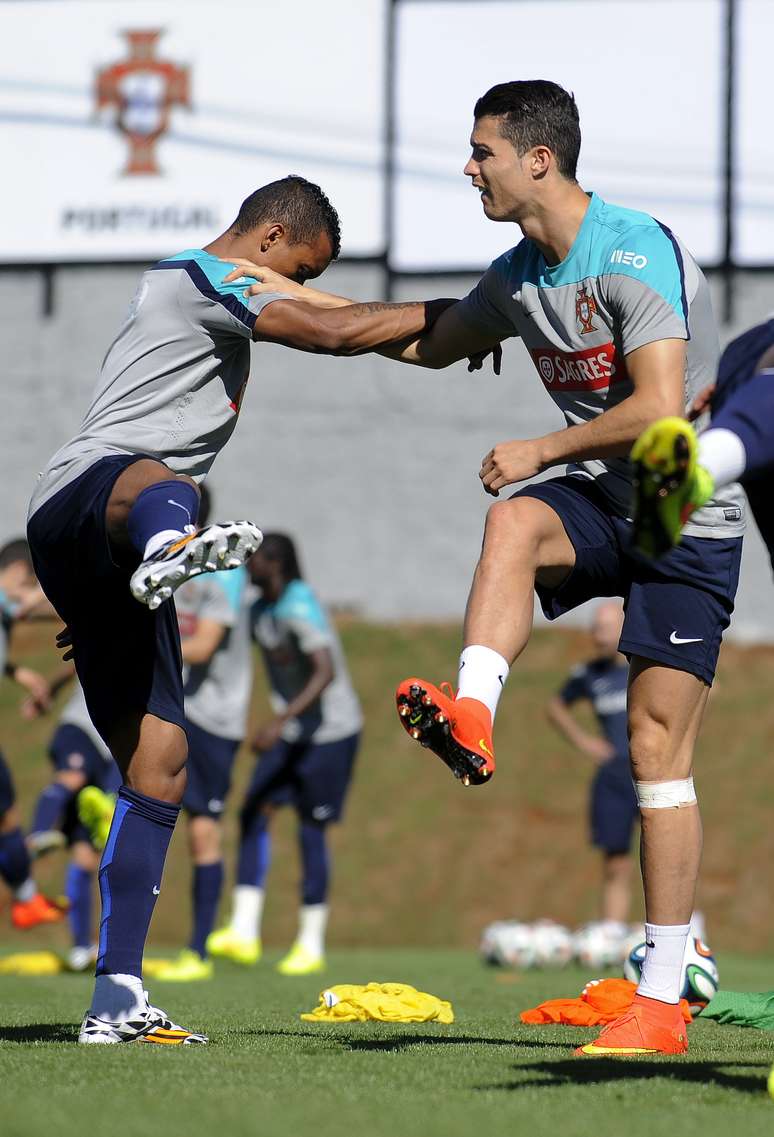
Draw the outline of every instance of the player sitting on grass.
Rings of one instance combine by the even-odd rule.
[[[250,576],[262,593],[251,609],[252,636],[261,648],[270,685],[274,716],[256,730],[252,746],[259,756],[241,813],[241,838],[231,923],[211,936],[208,945],[211,953],[241,963],[256,963],[262,954],[260,933],[266,875],[270,860],[270,821],[276,808],[290,803],[298,813],[302,876],[298,933],[292,948],[276,967],[283,975],[302,975],[323,970],[330,862],[326,827],[341,818],[358,748],[362,717],[338,636],[314,592],[302,577],[293,540],[281,533],[266,534],[261,548],[249,561]]]
[[[213,928],[223,884],[222,817],[231,782],[233,764],[246,731],[252,680],[252,661],[246,593],[247,571],[242,567],[234,572],[209,574],[187,581],[175,595],[184,667],[186,731],[188,742],[187,782],[182,801],[183,810],[188,814],[188,841],[193,868],[192,891],[193,922],[190,942],[177,959],[154,966],[152,973],[156,980],[182,982],[212,978],[213,964],[207,956],[206,942]],[[207,486],[201,486],[200,521],[205,522],[211,510]]]
[[[746,331],[727,346],[720,360],[717,382],[694,408],[694,416],[703,411],[711,398],[712,416],[709,428],[697,436],[689,422],[681,418],[668,418],[652,424],[638,439],[632,451],[636,480],[635,530],[638,547],[649,556],[660,556],[677,544],[696,510],[717,492],[739,479],[744,486],[758,528],[774,560],[774,542],[769,479],[774,466],[774,317]]]
[[[65,917],[63,909],[40,893],[32,875],[30,856],[20,823],[13,780],[7,762],[0,752],[0,877],[11,891],[13,898],[11,913],[12,922],[17,928],[28,929],[43,924],[59,922]],[[16,539],[6,544],[0,551],[0,675],[6,675],[26,690],[36,705],[45,708],[50,704],[51,693],[47,681],[32,669],[14,664],[8,657],[9,638],[14,617],[36,603],[40,594],[33,572],[27,542],[23,539]]]
[[[566,428],[535,439],[501,442],[485,455],[479,475],[486,491],[496,497],[507,487],[569,463],[567,474],[528,486],[491,507],[467,608],[456,699],[426,680],[412,677],[399,684],[397,700],[401,721],[411,737],[437,754],[465,784],[485,784],[494,772],[493,719],[510,667],[526,647],[532,627],[533,588],[550,620],[596,596],[623,595],[627,604],[620,651],[630,657],[628,720],[632,768],[641,815],[648,950],[631,1012],[607,1026],[598,1040],[581,1048],[582,1054],[683,1053],[688,1041],[677,1003],[702,845],[701,825],[692,776],[693,750],[737,586],[744,523],[739,488],[725,488],[692,517],[683,542],[656,566],[645,564],[632,550],[630,449],[644,428],[658,417],[681,414],[686,404],[715,374],[718,346],[707,283],[689,252],[667,228],[649,215],[606,203],[575,180],[581,133],[575,99],[555,83],[537,80],[498,84],[475,104],[471,159],[464,168],[488,218],[518,225],[524,240],[495,260],[472,293],[443,313],[429,332],[391,353],[406,362],[437,369],[520,336],[543,385],[565,417]],[[267,279],[247,290],[252,294],[277,288],[277,280]]]
[[[38,579],[68,629],[67,635],[91,718],[125,777],[100,869],[102,916],[95,990],[78,1039],[84,1043],[150,1042],[165,1045],[206,1041],[206,1037],[176,1026],[148,1001],[141,979],[143,950],[184,788],[187,749],[179,636],[174,605],[164,602],[191,575],[240,566],[260,543],[260,532],[247,521],[197,528],[198,486],[234,430],[250,370],[250,340],[267,340],[311,351],[350,355],[418,336],[446,304],[359,305],[327,311],[281,293],[249,297],[230,269],[240,259],[272,266],[298,285],[320,274],[340,251],[339,218],[320,188],[295,175],[260,188],[244,201],[233,224],[204,249],[189,249],[155,265],[143,275],[126,319],[105,356],[93,401],[76,436],[56,453],[40,477],[29,507],[28,533]]]
[[[72,940],[67,959],[68,967],[75,971],[84,971],[95,963],[96,955],[93,932],[92,890],[104,841],[96,846],[90,831],[81,818],[82,794],[92,791],[104,795],[115,795],[121,784],[120,773],[108,750],[90,720],[82,688],[75,678],[74,689],[62,710],[48,750],[55,774],[53,779],[37,798],[27,844],[34,857],[67,845],[70,854],[65,890],[69,906],[67,914]],[[76,677],[71,666],[51,683],[52,695]],[[41,709],[30,699],[28,713],[32,716],[39,714]],[[112,796],[109,800],[111,816],[114,800]]]
[[[598,765],[591,789],[590,813],[592,842],[603,854],[603,875],[600,932],[609,944],[609,957],[623,959],[632,894],[632,859],[630,850],[634,827],[639,816],[637,799],[631,777],[627,728],[626,698],[628,681],[628,663],[618,650],[623,624],[623,613],[619,602],[609,601],[599,605],[594,612],[591,629],[596,654],[592,660],[575,668],[565,684],[548,706],[548,719],[571,745]],[[569,708],[582,700],[590,703],[602,735],[589,734],[570,712]]]

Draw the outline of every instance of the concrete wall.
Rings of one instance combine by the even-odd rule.
[[[469,374],[461,363],[441,373],[427,373],[375,357],[341,360],[305,355],[270,345],[254,346],[252,375],[236,435],[217,462],[210,481],[217,515],[253,517],[263,528],[285,528],[300,539],[307,573],[328,602],[379,620],[460,618],[488,504],[476,477],[481,457],[496,441],[539,434],[561,426],[561,418],[542,388],[520,343],[506,343],[503,375]],[[59,269],[55,278],[54,316],[44,318],[41,276],[32,270],[0,274],[1,345],[6,396],[0,427],[3,473],[0,482],[0,536],[9,536],[22,527],[36,473],[79,423],[104,352],[120,322],[135,285],[136,268]],[[750,533],[734,634],[749,639],[774,639],[774,595],[768,563],[756,533]],[[774,277],[749,274],[741,278],[738,325],[723,330],[725,338],[774,309]],[[382,281],[378,268],[342,265],[331,269],[324,282],[332,290],[364,299],[381,295]],[[464,294],[474,281],[427,278],[402,287],[404,298]]]

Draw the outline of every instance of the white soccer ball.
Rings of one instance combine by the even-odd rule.
[[[573,938],[568,928],[552,920],[544,919],[534,923],[532,927],[532,934],[536,967],[559,967],[567,965],[573,957]]]
[[[710,948],[700,939],[689,937],[684,955],[680,998],[687,998],[692,1014],[698,1014],[716,993],[719,985],[719,973],[715,958]],[[624,977],[639,984],[646,950],[646,942],[641,942],[631,949],[624,963]]]
[[[614,930],[609,924],[603,921],[594,921],[584,925],[573,934],[573,945],[575,957],[582,966],[596,971],[620,965],[624,957],[625,936],[618,930]]]
[[[531,926],[516,920],[495,922],[483,930],[480,943],[480,953],[485,962],[494,965],[522,969],[534,966],[535,960],[535,948]]]

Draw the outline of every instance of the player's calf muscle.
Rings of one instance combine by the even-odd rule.
[[[177,475],[164,464],[151,459],[141,459],[126,468],[117,478],[110,495],[106,510],[107,527],[110,538],[118,544],[128,544],[126,525],[129,514],[139,494],[145,489],[154,484],[175,479],[185,482],[197,488],[194,480],[187,475]]]

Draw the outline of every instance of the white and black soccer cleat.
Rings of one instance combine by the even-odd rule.
[[[87,1012],[81,1026],[78,1038],[78,1044],[108,1044],[134,1042],[162,1045],[180,1045],[205,1044],[209,1041],[206,1035],[190,1031],[173,1023],[162,1010],[148,1005],[130,1019],[115,1021],[107,1020]]]
[[[248,520],[212,524],[169,543],[151,557],[141,563],[131,576],[130,589],[134,598],[153,610],[170,598],[179,586],[187,580],[203,573],[236,568],[244,564],[259,547],[263,539],[261,531]]]

